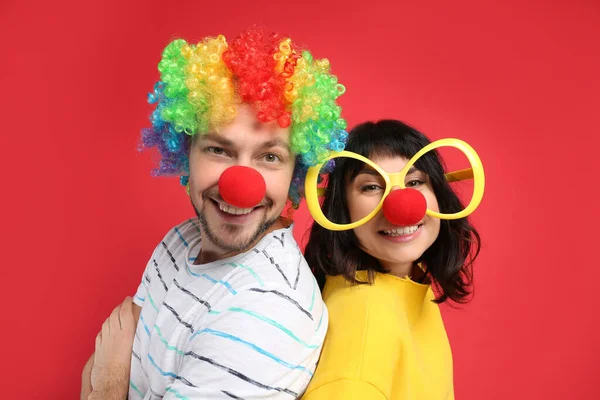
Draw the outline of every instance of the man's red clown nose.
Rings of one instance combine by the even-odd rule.
[[[402,226],[411,226],[416,224],[422,220],[426,213],[427,203],[425,198],[422,193],[415,189],[410,188],[406,188],[392,191],[386,198],[383,205],[383,209],[384,215],[388,221],[395,225]]]
[[[266,184],[264,179],[258,171],[252,168],[244,166],[232,166],[225,170],[221,175],[218,183],[220,194],[224,201],[233,206],[239,208],[252,208],[258,205],[264,197],[266,192]]]

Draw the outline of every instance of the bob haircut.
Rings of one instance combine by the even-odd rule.
[[[472,292],[472,265],[480,250],[480,237],[477,231],[466,218],[454,220],[441,220],[440,231],[436,240],[415,263],[422,263],[426,268],[426,272],[440,295],[433,302],[440,304],[449,299],[457,303],[467,303]],[[339,231],[329,231],[314,222],[310,232],[310,237],[305,250],[305,258],[312,268],[322,290],[325,283],[325,277],[343,275],[346,280],[354,284],[372,284],[376,272],[387,273],[376,259],[363,250],[357,237],[353,230]],[[368,158],[379,157],[402,157],[409,159],[421,149],[431,142],[426,136],[415,129],[399,121],[387,119],[376,122],[365,122],[355,127],[350,133],[345,150],[359,154]],[[346,202],[346,186],[360,171],[361,165],[360,161],[349,159],[339,159],[329,176],[322,208],[325,215],[329,220],[344,223],[351,223]],[[441,213],[453,213],[462,210],[464,206],[445,178],[445,170],[438,152],[433,149],[415,163],[415,167],[428,175]],[[363,282],[356,279],[357,270],[367,270],[368,282]]]

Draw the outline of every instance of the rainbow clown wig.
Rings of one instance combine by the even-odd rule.
[[[160,166],[152,171],[153,175],[180,175],[181,184],[187,186],[189,171],[188,155],[192,136],[215,131],[234,120],[240,103],[254,104],[258,110],[257,119],[262,122],[276,121],[282,127],[291,127],[291,149],[297,155],[294,177],[288,194],[293,206],[297,207],[304,192],[304,179],[308,168],[324,160],[331,151],[343,151],[347,139],[346,122],[341,116],[341,108],[335,101],[346,90],[330,72],[330,65],[327,59],[314,59],[309,51],[297,49],[290,39],[274,34],[268,37],[255,28],[244,32],[229,43],[223,35],[205,38],[195,45],[180,39],[174,40],[165,47],[159,65],[160,77],[147,101],[156,107],[151,116],[152,127],[142,129],[141,148],[157,147],[160,155]]]

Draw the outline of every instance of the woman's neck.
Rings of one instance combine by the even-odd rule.
[[[424,280],[426,273],[417,263],[406,263],[402,264],[382,265],[388,272],[393,275],[402,278],[408,277],[414,281],[419,282],[425,281]]]

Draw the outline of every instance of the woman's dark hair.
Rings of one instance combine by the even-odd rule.
[[[422,262],[425,266],[434,286],[439,289],[440,295],[434,302],[442,303],[449,299],[457,303],[465,303],[469,301],[468,297],[472,292],[472,264],[480,251],[480,238],[478,232],[469,222],[467,218],[453,220],[441,220],[440,231],[438,237],[417,262]],[[353,230],[339,231],[329,231],[314,222],[310,232],[310,237],[305,250],[305,258],[313,270],[322,289],[327,276],[343,275],[349,282],[356,284],[372,283],[376,272],[386,272],[375,258],[362,250],[358,239]],[[345,150],[357,153],[366,157],[383,156],[400,156],[409,159],[431,142],[427,137],[413,128],[399,121],[393,120],[382,120],[377,122],[366,122],[359,125],[350,132]],[[347,182],[357,176],[362,167],[361,162],[351,159],[338,159],[333,170],[329,175],[328,182],[322,208],[325,215],[329,220],[348,224],[350,220],[346,201],[346,188]],[[446,180],[444,167],[437,151],[430,151],[415,163],[415,167],[428,175],[441,213],[455,213],[465,208]],[[363,282],[356,279],[356,270],[368,270],[368,282]]]

